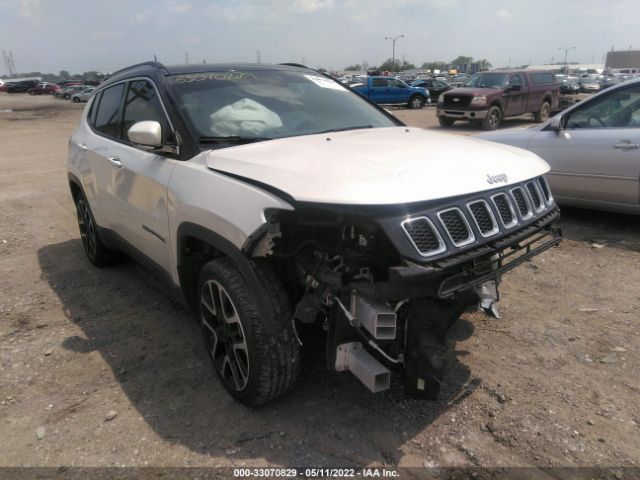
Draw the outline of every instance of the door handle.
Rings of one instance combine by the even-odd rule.
[[[631,143],[631,141],[627,140],[621,141],[623,142],[613,144],[613,148],[621,148],[624,150],[630,150],[636,148],[640,148],[640,144],[635,143]]]
[[[618,143],[613,145],[614,148],[623,149],[636,149],[640,148],[640,144],[627,142],[621,142],[623,143]]]
[[[119,168],[123,165],[122,164],[120,160],[119,157],[108,157],[108,161],[114,166]]]
[[[80,150],[85,151],[87,150],[87,148],[86,144],[78,144],[78,148],[79,146]]]

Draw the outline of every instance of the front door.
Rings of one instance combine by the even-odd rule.
[[[617,89],[584,104],[569,112],[562,120],[563,128],[560,132],[542,131],[535,134],[530,141],[529,148],[546,160],[552,166],[548,177],[553,192],[558,196],[577,199],[591,199],[599,201],[636,205],[640,204],[640,85],[636,84],[623,89]]]
[[[168,217],[168,185],[176,160],[160,154],[145,150],[130,143],[127,134],[130,127],[139,121],[156,121],[160,123],[165,143],[172,134],[172,130],[161,103],[156,88],[149,79],[131,81],[128,85],[123,106],[122,125],[122,140],[117,153],[120,164],[112,178],[111,189],[122,215],[114,222],[117,232],[130,244],[168,272],[172,272]]]

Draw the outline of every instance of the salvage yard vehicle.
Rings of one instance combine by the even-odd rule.
[[[28,90],[28,93],[32,95],[50,94],[54,93],[60,89],[59,85],[52,83],[43,82],[34,87]]]
[[[421,108],[430,101],[429,91],[426,88],[410,86],[398,79],[387,76],[370,76],[364,78],[361,84],[357,84],[350,86],[353,90],[377,104],[396,104],[405,105],[409,108],[417,109]]]
[[[56,98],[70,99],[71,95],[82,91],[87,87],[84,85],[70,85],[72,86],[67,86],[57,90],[53,93]]]
[[[74,103],[87,102],[90,97],[95,89],[95,87],[91,86],[87,87],[85,87],[82,91],[75,93],[71,94],[71,99]]]
[[[530,150],[546,160],[552,166],[547,178],[559,204],[636,214],[640,214],[640,78],[625,83],[613,86],[561,112],[542,125],[526,129],[521,128],[482,134],[477,137]]]
[[[534,154],[519,149],[407,127],[395,117],[322,73],[297,65],[240,64],[167,66],[149,61],[114,73],[93,93],[69,142],[68,175],[84,250],[91,264],[102,268],[116,261],[124,251],[166,279],[198,318],[215,372],[228,392],[245,405],[260,405],[285,393],[293,385],[300,369],[301,343],[323,341],[328,369],[352,372],[373,392],[389,389],[392,370],[402,377],[408,395],[436,399],[443,380],[446,332],[466,309],[479,307],[497,316],[498,285],[502,274],[560,242],[560,232],[552,225],[560,214],[543,176],[549,166]]]
[[[25,80],[21,81],[11,82],[7,83],[6,92],[9,93],[25,93],[31,89],[36,87],[40,82],[36,80]]]
[[[485,130],[494,130],[499,126],[503,118],[523,115],[532,112],[537,122],[545,122],[558,106],[559,86],[553,73],[541,71],[513,70],[482,72],[474,74],[462,87],[451,90],[438,97],[437,114],[440,125],[446,127],[453,125],[456,120],[467,120],[480,126]]]

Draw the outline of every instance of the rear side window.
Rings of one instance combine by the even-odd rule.
[[[387,79],[381,78],[375,78],[373,79],[372,80],[372,87],[387,87],[388,84]]]
[[[94,128],[99,132],[107,136],[115,138],[121,138],[121,106],[125,85],[119,84],[105,89],[102,93],[96,114],[94,124]]]
[[[169,124],[161,104],[156,90],[151,82],[147,80],[137,80],[130,83],[128,90],[124,108],[123,123],[123,139],[128,140],[127,133],[130,127],[134,124],[141,121],[158,121],[162,127],[163,141],[166,140],[170,130]]]
[[[554,74],[550,73],[533,73],[529,75],[533,84],[551,84],[555,83],[555,78]]]

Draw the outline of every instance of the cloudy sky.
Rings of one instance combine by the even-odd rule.
[[[406,35],[396,42],[396,56],[419,65],[424,61],[438,60],[449,61],[461,54],[486,59],[496,66],[527,64],[563,60],[559,47],[577,47],[569,52],[569,61],[600,63],[613,45],[617,49],[640,48],[640,11],[635,0],[564,0],[351,0],[107,0],[103,1],[73,0],[0,0],[0,48],[13,53],[18,71],[58,72],[63,69],[76,73],[91,70],[108,72],[135,62],[152,59],[154,54],[165,64],[184,63],[186,51],[191,62],[255,61],[259,49],[263,62],[306,62],[308,66],[341,69],[352,63],[378,64],[391,56],[391,44],[384,36]],[[0,63],[0,75],[8,73]]]

